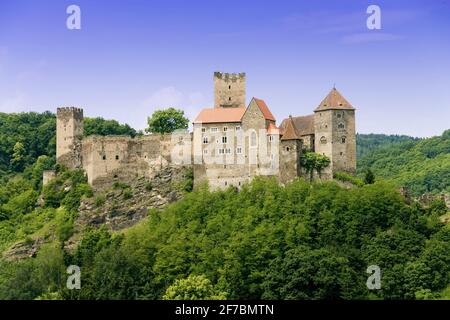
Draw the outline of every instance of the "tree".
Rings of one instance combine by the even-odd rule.
[[[368,169],[365,175],[364,179],[364,183],[367,184],[373,184],[375,181],[375,176],[373,172],[369,169]]]
[[[19,142],[16,142],[13,148],[13,154],[11,160],[11,165],[15,170],[20,171],[23,167],[24,162],[25,150],[24,144],[18,141]]]
[[[310,180],[311,182],[313,178],[313,174],[314,170],[320,175],[322,170],[329,165],[330,161],[330,160],[327,156],[323,155],[313,152],[306,151],[302,153],[301,160],[301,164],[306,170],[310,175]]]
[[[154,133],[161,133],[161,134],[173,132],[178,129],[188,129],[189,120],[184,116],[184,111],[171,108],[163,110],[156,110],[148,120],[148,128],[144,131]]]
[[[176,280],[175,283],[168,287],[164,296],[163,297],[164,300],[226,300],[226,293],[218,291],[205,276],[201,275],[199,276],[191,275],[185,279]]]

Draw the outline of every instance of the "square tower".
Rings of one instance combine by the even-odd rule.
[[[82,141],[84,129],[83,122],[84,120],[82,108],[69,107],[57,108],[57,130],[56,134],[57,138],[56,151],[57,162],[69,168],[81,168],[82,165],[81,158]]]
[[[235,74],[235,73],[229,74],[231,73],[214,72],[214,108],[242,108],[246,107],[246,74],[244,73]]]
[[[334,87],[331,91],[315,110],[314,119],[315,141],[315,152],[325,155],[330,158],[331,162],[329,167],[325,169],[325,174],[332,176],[334,172],[343,171],[354,174],[356,171],[356,144],[355,121],[355,109]]]

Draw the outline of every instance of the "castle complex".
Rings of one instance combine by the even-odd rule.
[[[263,100],[254,97],[246,107],[246,73],[232,74],[215,72],[214,77],[214,107],[202,110],[193,122],[193,132],[177,132],[171,135],[153,134],[135,137],[123,136],[95,136],[83,137],[83,110],[78,108],[57,108],[57,162],[68,167],[84,169],[87,174],[89,183],[95,186],[117,180],[126,181],[140,177],[150,177],[156,172],[167,166],[187,166],[193,168],[195,185],[207,182],[212,189],[223,188],[230,186],[239,187],[257,175],[274,176],[283,184],[306,173],[300,162],[302,152],[311,151],[325,155],[330,159],[330,163],[321,174],[321,178],[329,179],[337,171],[356,172],[355,109],[334,87],[311,115],[294,117],[290,116],[277,126],[275,118]]]

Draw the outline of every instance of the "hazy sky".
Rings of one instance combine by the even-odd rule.
[[[247,72],[247,103],[254,96],[265,100],[279,123],[286,116],[310,114],[336,82],[336,87],[357,109],[357,131],[361,133],[394,133],[421,136],[439,135],[450,126],[450,0],[367,1],[361,0],[284,1],[248,0],[169,1],[133,0],[0,0],[0,111],[7,112],[55,110],[58,106],[83,106],[86,116],[100,116],[126,122],[139,130],[145,127],[146,119],[155,109],[171,106],[184,109],[191,120],[200,109],[213,106],[213,71]],[[66,7],[76,3],[81,9],[81,30],[68,30],[66,26]],[[381,30],[368,30],[366,9],[371,3],[381,7]]]

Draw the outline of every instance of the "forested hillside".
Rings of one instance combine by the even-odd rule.
[[[358,159],[372,153],[376,150],[382,147],[388,147],[404,142],[408,142],[421,140],[418,138],[414,138],[409,136],[401,135],[396,135],[374,134],[360,134],[356,133],[357,153],[357,157]]]
[[[175,298],[284,299],[399,299],[450,298],[450,227],[440,220],[448,212],[443,202],[435,201],[426,207],[416,203],[409,204],[397,191],[398,185],[406,185],[416,192],[448,190],[450,169],[450,129],[439,137],[424,139],[378,135],[358,135],[358,147],[363,155],[358,161],[358,170],[362,176],[369,167],[375,172],[376,183],[345,188],[334,182],[310,183],[301,180],[282,186],[270,179],[257,179],[238,192],[233,188],[213,193],[204,188],[193,190],[183,187],[184,198],[161,210],[150,210],[148,216],[131,228],[113,232],[104,224],[89,226],[81,232],[76,246],[71,240],[80,219],[79,203],[85,199],[96,210],[105,204],[107,194],[96,194],[87,183],[83,173],[55,166],[55,116],[50,113],[0,114],[0,264],[0,299],[171,299]],[[85,119],[85,134],[141,134],[130,127],[111,120]],[[66,267],[72,263],[82,268],[82,290],[66,290]],[[368,265],[379,265],[383,274],[381,290],[367,290]],[[120,202],[134,201],[133,189],[118,183],[113,193],[120,194]],[[42,188],[42,170],[58,168],[58,178]],[[155,185],[144,183],[142,188],[154,193]]]
[[[302,181],[297,181],[282,187],[274,180],[260,178],[255,180],[239,192],[232,188],[225,191],[211,192],[202,188],[187,194],[184,198],[162,211],[151,210],[146,220],[124,232],[111,233],[104,227],[86,232],[79,246],[72,253],[61,249],[65,239],[63,231],[40,249],[35,258],[13,262],[1,261],[0,266],[0,299],[62,298],[69,299],[154,299],[184,297],[186,292],[198,298],[219,297],[233,299],[409,299],[438,298],[450,282],[450,229],[439,221],[439,216],[446,212],[445,206],[438,202],[426,209],[416,205],[407,205],[401,195],[391,186],[381,183],[350,189],[341,188],[334,182],[312,184]],[[68,201],[66,196],[61,207],[33,213],[29,221],[35,224],[38,219],[53,221],[69,214],[73,201]],[[72,291],[65,288],[65,266],[73,264],[81,267],[83,278],[81,290]],[[369,265],[378,265],[383,273],[381,290],[368,290],[366,286],[367,275],[366,270]]]
[[[425,193],[438,193],[443,191],[450,192],[450,130],[446,130],[441,136],[423,139],[409,139],[406,137],[393,138],[392,142],[386,142],[391,139],[385,136],[377,137],[380,135],[358,135],[357,149],[367,145],[367,141],[374,139],[370,144],[372,149],[370,152],[364,151],[365,155],[357,159],[357,169],[361,177],[370,168],[378,178],[388,179],[394,182],[399,186],[406,186],[412,195],[419,195]],[[379,139],[380,143],[375,142]]]

